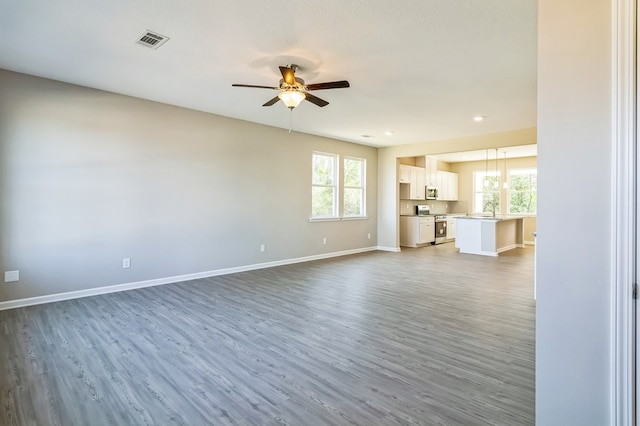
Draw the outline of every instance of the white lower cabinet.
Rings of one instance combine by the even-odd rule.
[[[447,226],[446,239],[449,240],[455,239],[456,227],[456,217],[454,216],[447,216]]]
[[[415,247],[428,244],[435,241],[435,221],[433,216],[400,216],[400,246]]]

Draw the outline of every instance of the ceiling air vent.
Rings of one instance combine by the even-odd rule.
[[[167,41],[169,40],[169,38],[158,34],[147,29],[136,41],[136,43],[150,48],[155,49],[154,50],[158,48]]]

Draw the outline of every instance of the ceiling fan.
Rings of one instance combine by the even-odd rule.
[[[347,80],[310,84],[306,85],[303,79],[296,77],[295,74],[299,67],[294,64],[284,66],[280,66],[279,68],[283,78],[280,81],[280,85],[277,87],[257,85],[237,84],[232,84],[233,87],[238,87],[261,88],[267,89],[280,90],[277,96],[266,102],[263,106],[270,106],[276,103],[280,100],[291,110],[298,106],[304,99],[320,107],[324,107],[330,103],[309,93],[309,91],[339,88],[347,88],[351,86]]]

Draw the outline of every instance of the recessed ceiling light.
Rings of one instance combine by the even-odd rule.
[[[473,117],[473,120],[477,122],[481,122],[481,121],[485,120],[486,116],[482,116],[478,115]]]
[[[393,132],[394,131],[388,130],[383,133],[387,136],[391,136],[395,133]]]
[[[364,134],[360,136],[363,138],[374,138],[374,136],[372,135]]]

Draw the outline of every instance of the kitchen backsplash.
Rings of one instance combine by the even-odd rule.
[[[429,200],[425,201],[405,200],[400,200],[400,215],[411,215],[415,214],[415,205],[422,205],[426,204],[430,206],[430,210],[431,214],[463,213],[468,213],[468,203],[465,201],[445,201]]]
[[[448,204],[447,213],[466,213],[464,214],[470,213],[469,206],[467,201],[455,201],[451,202],[446,203]]]

